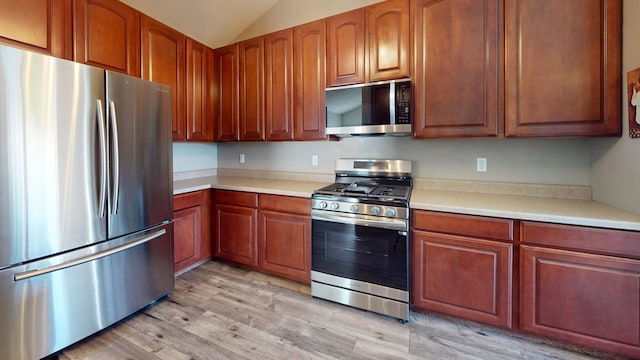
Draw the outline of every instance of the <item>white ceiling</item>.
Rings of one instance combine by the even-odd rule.
[[[119,0],[122,2],[206,45],[210,47],[215,48],[229,44],[245,29],[271,8],[279,0],[142,0]]]

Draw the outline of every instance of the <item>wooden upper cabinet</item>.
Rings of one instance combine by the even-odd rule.
[[[265,140],[264,104],[263,52],[264,48],[263,41],[263,37],[243,41],[239,43],[239,114],[240,136],[240,141],[261,141]]]
[[[286,30],[269,34],[264,37],[265,94],[264,92],[265,104],[266,134],[267,140],[292,140],[294,135],[293,108],[293,32],[290,28]]]
[[[340,85],[344,85],[362,83],[366,81],[365,70],[365,22],[364,9],[359,9],[330,17],[327,21],[327,87]]]
[[[187,104],[186,125],[186,139],[193,141],[213,141],[214,137],[214,131],[213,116],[210,105],[212,89],[210,85],[211,77],[208,76],[210,59],[211,54],[206,46],[187,37],[186,42],[186,99]]]
[[[321,140],[326,138],[325,131],[326,124],[325,97],[325,70],[326,48],[326,22],[322,20],[302,25],[294,28],[294,84],[295,102],[294,107],[295,111],[294,124],[295,140]]]
[[[217,96],[215,98],[217,107],[215,116],[216,130],[216,141],[239,141],[238,108],[239,95],[238,92],[239,81],[238,76],[238,44],[234,44],[222,48],[216,49],[215,66],[215,76]]]
[[[505,33],[506,49],[505,72],[505,128],[506,136],[588,136],[621,135],[621,15],[622,7],[621,0],[568,0],[564,1],[542,0],[514,0],[505,2]],[[466,31],[467,35],[474,34]]]
[[[172,86],[172,110],[173,114],[172,133],[174,140],[186,140],[185,103],[185,36],[171,28],[148,17],[143,15],[141,23],[142,35],[142,78],[148,80]]]
[[[0,43],[7,45],[58,57],[72,59],[72,33],[70,23],[72,9],[71,0],[0,0]]]
[[[415,48],[414,81],[414,104],[413,108],[414,136],[422,138],[463,137],[472,136],[496,136],[499,132],[499,74],[500,62],[499,57],[500,5],[501,1],[495,0],[443,1],[417,0],[413,10],[414,18]]]
[[[409,10],[409,0],[391,0],[375,4],[366,8],[366,13],[368,36],[368,81],[373,82],[398,78],[409,77],[410,71]]]
[[[75,61],[131,75],[136,77],[140,77],[140,15],[138,11],[118,1],[110,0],[74,0],[74,28],[75,34],[74,57]]]

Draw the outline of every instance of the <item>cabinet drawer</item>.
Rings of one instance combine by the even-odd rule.
[[[215,191],[215,198],[216,204],[227,204],[231,205],[248,207],[257,208],[258,202],[258,196],[256,193],[232,191],[220,190]]]
[[[259,206],[261,210],[268,210],[287,213],[306,215],[310,214],[310,200],[306,198],[302,198],[286,196],[259,194]]]
[[[542,245],[612,255],[634,258],[640,258],[640,232],[587,227],[546,223],[528,222],[521,222],[522,243]]]
[[[492,218],[476,216],[443,213],[437,212],[417,210],[413,212],[413,227],[417,230],[423,230],[467,236],[471,236],[492,239],[514,241],[514,221],[509,219]]]

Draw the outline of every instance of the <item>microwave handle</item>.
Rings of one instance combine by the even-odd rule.
[[[392,125],[397,123],[396,122],[396,82],[392,82],[390,83],[389,92],[389,117],[392,121]]]

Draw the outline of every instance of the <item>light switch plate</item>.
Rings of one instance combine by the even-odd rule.
[[[245,162],[245,155],[246,154],[243,153],[239,154],[239,162],[242,164],[246,163]]]
[[[318,166],[318,155],[312,155],[311,162],[312,166]]]

